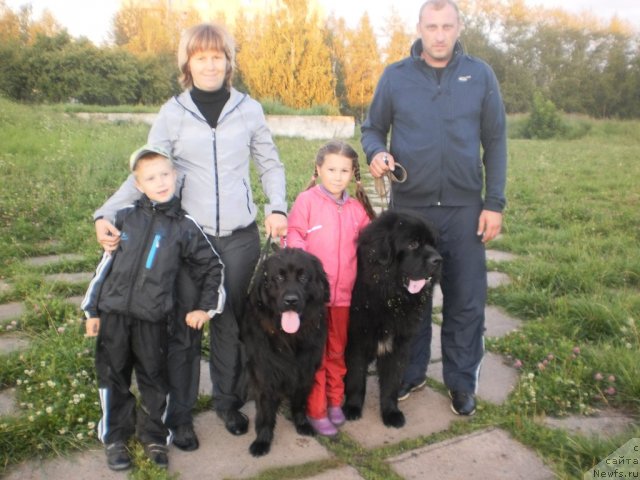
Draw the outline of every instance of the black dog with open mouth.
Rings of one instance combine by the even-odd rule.
[[[242,325],[242,338],[246,348],[249,372],[256,399],[256,411],[255,428],[257,437],[250,447],[250,453],[255,456],[268,454],[272,442],[278,408],[283,399],[289,400],[293,422],[298,433],[302,435],[314,435],[314,431],[306,418],[306,401],[312,387],[315,373],[321,361],[327,334],[325,305],[329,300],[329,285],[321,263],[315,256],[296,248],[285,248],[268,257],[259,268],[249,294],[249,301]]]
[[[355,420],[361,418],[366,389],[366,379],[368,364],[376,358],[380,395],[380,408],[384,425],[399,428],[405,424],[405,416],[398,408],[398,392],[409,357],[411,340],[419,325],[421,313],[439,278],[442,259],[436,250],[436,232],[429,224],[415,214],[393,210],[383,213],[362,231],[358,240],[358,271],[351,302],[348,344],[346,351],[345,404],[343,409],[348,420]]]

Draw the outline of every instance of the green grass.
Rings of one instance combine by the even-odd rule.
[[[470,422],[456,422],[448,431],[367,451],[343,433],[336,442],[322,442],[335,455],[335,459],[265,472],[257,478],[290,478],[314,474],[339,465],[352,464],[365,479],[392,478],[385,458],[416,447],[491,425],[506,429],[521,442],[534,448],[561,478],[576,478],[631,438],[640,436],[638,427],[615,439],[584,438],[546,427],[536,420],[543,415],[588,414],[607,405],[637,416],[640,412],[640,189],[636,186],[640,177],[640,122],[596,121],[582,118],[570,119],[581,133],[579,138],[536,141],[511,138],[509,145],[508,203],[503,236],[490,246],[517,254],[517,260],[491,265],[511,275],[511,284],[490,291],[489,301],[525,321],[521,330],[486,344],[488,348],[520,364],[521,379],[504,406],[482,403],[478,413]],[[100,418],[92,359],[92,341],[83,338],[79,312],[63,299],[84,293],[84,286],[44,283],[43,273],[92,271],[100,255],[91,220],[91,214],[126,178],[128,154],[146,140],[147,125],[90,123],[74,118],[59,106],[26,107],[0,99],[0,277],[14,287],[0,294],[0,302],[22,301],[27,312],[17,321],[0,326],[0,334],[18,329],[33,340],[29,349],[3,357],[0,363],[0,386],[16,389],[20,409],[16,417],[0,417],[0,471],[35,455],[44,457],[96,445],[93,422]],[[277,137],[276,142],[287,171],[289,202],[305,187],[313,171],[313,158],[322,142]],[[81,253],[83,259],[51,267],[28,267],[22,261],[32,256],[57,253]],[[144,461],[138,451],[133,478],[168,478]],[[254,178],[257,202],[262,205],[264,198]],[[510,118],[511,129],[523,119]],[[361,152],[358,137],[351,142]],[[198,408],[207,408],[204,398]]]

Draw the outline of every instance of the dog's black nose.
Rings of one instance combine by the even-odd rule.
[[[283,300],[286,307],[296,307],[298,303],[298,296],[293,294],[288,294],[283,297]]]

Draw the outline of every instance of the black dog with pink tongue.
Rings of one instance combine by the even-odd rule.
[[[329,300],[329,286],[326,275],[318,258],[297,248],[285,248],[268,257],[259,267],[249,294],[247,309],[241,325],[242,339],[246,348],[250,377],[256,401],[255,429],[257,436],[249,448],[251,455],[260,456],[268,454],[272,442],[278,409],[283,399],[289,401],[292,419],[297,432],[302,435],[314,435],[314,431],[306,418],[306,402],[324,351],[327,332],[326,321],[326,304]]]
[[[345,402],[343,410],[348,420],[361,419],[366,390],[366,377],[369,364],[376,360],[380,393],[380,411],[383,423],[390,427],[401,428],[405,423],[405,417],[398,407],[398,393],[409,356],[410,344],[419,324],[421,315],[432,295],[433,287],[440,277],[442,259],[436,249],[436,231],[420,217],[409,212],[390,210],[385,212],[363,229],[359,237],[357,246],[358,268],[351,303],[348,342],[345,354],[347,369],[345,380]]]

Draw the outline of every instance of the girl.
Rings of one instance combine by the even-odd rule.
[[[315,161],[315,172],[307,189],[298,196],[290,212],[287,233],[287,246],[300,248],[317,256],[321,261],[328,278],[330,287],[330,300],[327,317],[328,337],[321,365],[316,373],[313,387],[307,403],[307,415],[312,426],[318,434],[326,436],[337,435],[337,427],[346,421],[341,407],[344,395],[343,378],[346,372],[344,356],[347,339],[347,331],[352,288],[355,281],[357,267],[356,254],[356,240],[360,230],[376,216],[361,185],[358,155],[350,145],[341,141],[332,141],[320,148]],[[356,200],[349,196],[347,188],[352,178],[356,181]],[[321,184],[315,185],[318,178]]]

